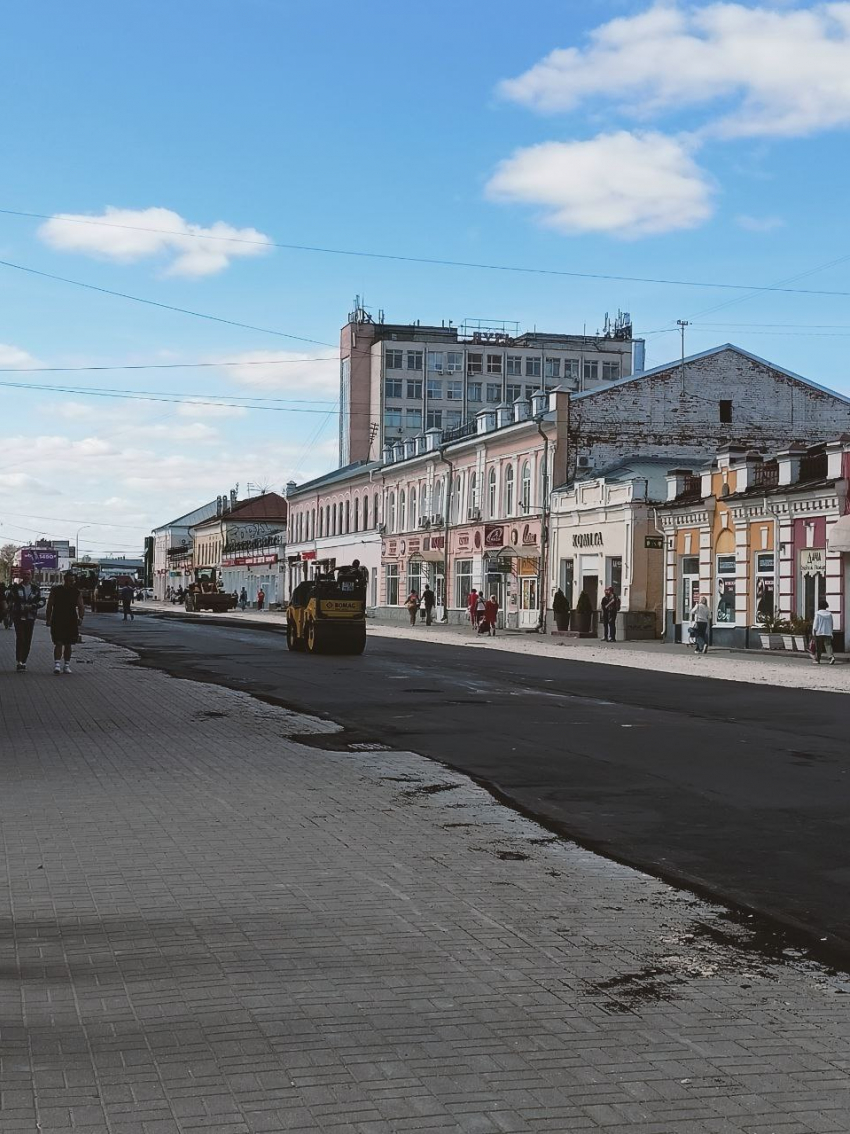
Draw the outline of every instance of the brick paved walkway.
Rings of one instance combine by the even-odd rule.
[[[468,780],[410,753],[348,750],[331,724],[288,713],[238,694],[134,668],[129,653],[93,641],[83,645],[73,676],[54,677],[41,624],[27,675],[10,673],[11,635],[0,631],[0,1073],[0,1132],[108,1134],[251,1134],[255,1131],[326,1131],[335,1134],[394,1134],[398,1132],[639,1131],[643,1134],[809,1134],[850,1128],[850,981],[787,951],[770,959],[753,949],[752,932],[722,910],[562,842],[496,803]]]

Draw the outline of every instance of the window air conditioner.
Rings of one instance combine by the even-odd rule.
[[[423,529],[428,529],[431,525],[431,520],[426,517],[422,517],[419,522],[419,527]]]
[[[468,520],[472,521],[476,521],[480,520],[481,516],[480,509],[476,508],[469,508],[467,515]]]
[[[384,523],[380,523],[377,527],[378,534],[382,535],[386,534],[387,529],[387,525]]]
[[[433,516],[431,522],[433,526],[442,526],[444,523],[444,517],[438,514]]]

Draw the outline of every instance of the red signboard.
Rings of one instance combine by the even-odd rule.
[[[486,548],[502,548],[505,544],[505,525],[501,524],[486,524],[484,542]]]
[[[224,556],[221,564],[226,567],[239,566],[265,565],[278,562],[278,557],[275,553],[266,555]]]
[[[315,560],[317,553],[315,549],[311,551],[303,551],[299,554],[302,561]]]

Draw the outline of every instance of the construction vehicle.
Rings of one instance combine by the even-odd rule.
[[[196,568],[194,572],[195,579],[189,586],[185,593],[184,603],[187,612],[195,612],[205,610],[216,612],[225,612],[235,608],[237,604],[237,598],[232,594],[225,593],[217,579],[215,568]]]
[[[86,564],[74,564],[73,570],[76,576],[76,583],[85,604],[93,613],[108,612],[116,613],[119,608],[119,587],[117,579],[106,576],[100,576],[97,570]]]
[[[366,584],[361,569],[343,567],[300,584],[295,588],[287,608],[287,645],[289,650],[317,653],[362,654],[366,644]]]

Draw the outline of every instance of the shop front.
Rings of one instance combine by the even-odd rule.
[[[277,543],[256,545],[252,542],[226,547],[222,557],[221,577],[224,591],[239,596],[244,587],[247,594],[248,603],[253,607],[257,606],[259,591],[263,592],[265,609],[279,608],[284,602],[285,569],[281,557],[282,546]]]

